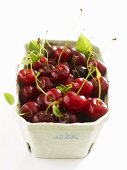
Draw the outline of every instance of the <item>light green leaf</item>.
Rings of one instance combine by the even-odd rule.
[[[53,109],[53,114],[57,117],[62,117],[63,116],[58,107],[58,105],[54,104],[53,103],[52,111]]]
[[[4,97],[8,104],[13,105],[14,103],[14,98],[12,94],[8,93],[4,93]]]
[[[40,56],[34,53],[30,53],[29,56],[32,62],[33,63],[39,60],[40,58]]]
[[[78,39],[77,43],[76,44],[76,49],[86,55],[88,55],[89,52],[90,54],[93,50],[93,47],[90,41],[81,33],[79,38]]]
[[[30,41],[26,46],[26,50],[29,51],[36,51],[40,52],[40,46],[37,41],[38,40],[33,40],[35,41]]]
[[[30,61],[28,57],[24,57],[22,60],[22,64],[25,65],[31,64],[30,63]]]

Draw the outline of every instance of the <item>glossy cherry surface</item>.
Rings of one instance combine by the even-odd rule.
[[[30,69],[23,69],[19,71],[18,76],[18,80],[19,84],[24,85],[30,85],[34,83],[35,81],[35,77],[34,72]]]

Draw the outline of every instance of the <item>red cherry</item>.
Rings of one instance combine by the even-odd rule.
[[[48,59],[54,58],[55,57],[55,53],[57,48],[56,46],[50,46],[52,47],[48,46],[46,48],[48,55]]]
[[[42,67],[44,68],[40,69],[39,68],[40,76],[42,76],[51,77],[51,73],[55,67],[51,64],[49,64]]]
[[[95,121],[104,115],[108,112],[108,108],[106,104],[101,100],[98,98],[92,98],[88,100],[87,113],[87,115],[85,116],[90,117],[88,118],[92,121]]]
[[[59,89],[53,88],[47,91],[47,95],[45,95],[45,102],[47,106],[53,102],[56,101],[60,100],[60,99],[62,96],[61,91]]]
[[[48,61],[46,57],[42,56],[40,60],[39,60],[34,63],[33,64],[32,66],[34,70],[38,71],[40,69],[47,64]]]
[[[39,79],[39,83],[38,83],[42,90],[46,92],[48,90],[53,87],[53,84],[50,78],[46,77],[40,77]]]
[[[49,112],[45,113],[45,111],[42,111],[38,112],[38,113],[34,115],[33,119],[33,123],[44,122],[54,122],[54,118],[52,113]]]
[[[34,101],[35,99],[39,93],[39,91],[37,90],[38,89],[30,85],[26,86],[24,86],[20,88],[19,93],[20,102],[24,104],[25,103],[29,101]]]
[[[57,82],[62,83],[63,82],[69,77],[70,71],[68,67],[62,64],[58,65],[60,66],[57,65],[53,70],[51,74],[53,82]]]
[[[34,114],[37,114],[40,110],[40,106],[35,102],[31,102],[33,101],[29,102],[28,102],[24,104],[21,108],[21,113],[25,114],[21,116],[26,120],[30,122],[32,122],[32,121]]]
[[[76,114],[68,113],[63,113],[63,117],[62,115],[59,119],[60,124],[61,123],[76,123],[77,121],[77,115]]]
[[[58,60],[61,55],[60,61],[61,62],[65,62],[69,60],[69,55],[70,57],[71,52],[69,48],[65,47],[61,46],[63,47],[59,47],[56,49],[55,56],[56,61],[58,61]],[[61,53],[62,53],[63,54],[61,54]]]
[[[109,85],[107,79],[105,77],[101,76],[100,78],[101,90],[101,98],[103,98],[107,93]],[[93,97],[97,98],[99,94],[99,82],[97,77],[93,78],[95,79],[90,80],[90,81],[93,85],[92,97]]]
[[[47,104],[45,102],[45,94],[41,94],[37,97],[36,101],[38,104],[39,106],[40,104],[41,110],[45,110],[47,108]]]
[[[73,84],[71,83],[74,82],[74,76],[71,74],[69,74],[69,76],[66,80],[66,81],[62,83],[65,85]]]
[[[107,69],[106,68],[106,67],[103,62],[102,62],[98,60],[92,60],[94,59],[90,60],[89,65],[90,66],[96,66],[103,77],[103,75],[105,75]]]
[[[48,60],[48,63],[54,66],[58,65],[57,64],[56,60],[53,58],[52,58]]]
[[[18,76],[18,80],[19,84],[24,85],[30,85],[34,83],[35,81],[35,77],[34,72],[30,69],[23,69],[19,71]]]
[[[74,65],[75,65],[78,66],[76,65],[86,66],[86,56],[82,53],[77,51],[73,48],[71,48],[71,55],[72,57],[70,61],[72,64],[72,61]],[[75,61],[75,64],[74,63]]]
[[[85,96],[85,97],[89,97],[91,95],[93,88],[93,86],[91,82],[87,80],[86,80],[83,78],[79,78],[75,79],[75,80],[73,84],[73,90],[74,92],[78,92],[78,91],[84,82],[85,80],[85,83],[81,90],[79,94]]]
[[[87,105],[87,101],[85,97],[84,96],[80,96],[75,93],[76,92],[70,91],[66,93],[65,94],[63,98],[63,105],[65,109],[71,113],[75,113],[80,112],[84,110],[85,110],[85,109]]]

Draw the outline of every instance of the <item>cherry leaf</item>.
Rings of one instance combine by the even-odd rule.
[[[90,41],[81,33],[79,38],[78,39],[77,43],[76,44],[76,49],[86,55],[87,55],[93,51],[93,47]]]
[[[53,105],[52,107],[53,113],[56,117],[62,117],[63,116],[59,109],[58,105],[54,104]]]
[[[12,94],[8,93],[4,93],[4,97],[8,104],[13,105],[14,103],[14,98]]]
[[[26,45],[26,50],[29,51],[36,51],[40,52],[40,46],[36,40],[32,41],[31,41],[27,44]]]

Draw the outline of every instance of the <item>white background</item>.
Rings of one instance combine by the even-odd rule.
[[[126,100],[127,92],[127,78],[126,73],[127,63],[127,23],[126,19],[127,13],[127,9],[126,0],[72,0],[25,0],[0,0],[0,170],[42,170],[40,169],[49,170],[51,169],[56,170],[81,170],[85,169],[90,170],[96,169],[100,170],[115,169],[119,169],[123,170],[127,169],[127,131],[127,98]],[[49,38],[71,38],[76,39],[80,31],[84,30],[85,35],[89,37],[91,41],[100,46],[103,52],[103,56],[108,69],[110,85],[109,101],[110,113],[110,118],[104,126],[96,143],[90,155],[86,159],[64,160],[48,160],[35,158],[29,153],[27,151],[18,126],[14,116],[15,108],[10,106],[4,101],[3,92],[9,92],[15,94],[15,74],[16,66],[21,60],[24,54],[24,44],[28,41],[35,39],[39,37],[43,38],[44,33],[47,29],[50,30],[48,34]],[[80,8],[83,8],[83,15],[79,20]],[[111,39],[117,37],[117,41],[111,41]]]

